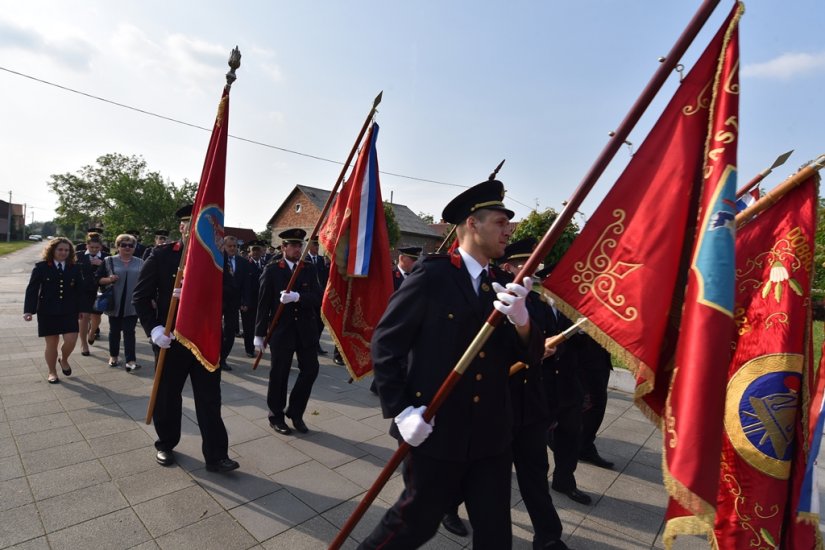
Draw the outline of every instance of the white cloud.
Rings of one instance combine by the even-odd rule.
[[[87,40],[72,29],[65,29],[62,35],[49,32],[49,37],[33,29],[5,20],[0,20],[0,49],[16,49],[44,56],[52,59],[58,64],[78,70],[87,70],[90,66],[91,60],[96,48]]]
[[[814,73],[825,69],[825,52],[817,53],[787,53],[766,62],[743,65],[742,77],[750,77],[788,80],[793,77]]]

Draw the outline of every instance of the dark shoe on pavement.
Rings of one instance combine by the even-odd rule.
[[[592,450],[594,451],[579,454],[579,461],[589,463],[601,468],[608,469],[613,469],[614,463],[607,460],[600,456],[596,450]]]
[[[71,366],[69,366],[67,361],[65,361],[62,357],[58,359],[60,364],[62,372],[66,377],[71,376],[72,372]],[[66,368],[64,368],[64,365],[66,365]]]
[[[156,456],[156,460],[160,465],[165,466],[170,466],[175,464],[176,460],[173,452],[169,451],[158,450]]]
[[[572,500],[581,504],[588,505],[592,503],[592,500],[590,496],[581,491],[576,488],[568,489],[563,490],[552,487],[553,491],[559,492],[566,495]]]
[[[206,470],[210,472],[214,472],[225,473],[239,468],[239,463],[236,461],[229,458],[224,458],[217,462],[213,463],[206,463]]]
[[[256,354],[254,352],[246,351],[246,355],[248,358],[252,358],[256,357]]]
[[[223,359],[220,363],[220,366],[222,370],[227,371],[231,371],[233,370],[231,366],[229,366],[227,362],[224,360]]]
[[[338,351],[337,352],[337,348],[334,354],[333,361],[336,365],[343,366],[345,365],[344,361],[342,357]]]
[[[293,432],[286,424],[283,418],[278,419],[270,416],[268,421],[275,431],[283,435],[289,435]]]
[[[447,531],[461,537],[465,537],[469,534],[467,529],[463,522],[458,515],[451,513],[446,513],[442,519],[442,524]]]
[[[561,540],[557,540],[548,543],[541,547],[544,550],[572,550]]]
[[[294,417],[287,413],[284,415],[291,420],[293,425],[297,431],[304,434],[308,433],[309,429],[303,420],[299,417]]]

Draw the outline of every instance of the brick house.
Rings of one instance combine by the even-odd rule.
[[[278,208],[267,224],[272,229],[272,243],[276,247],[280,242],[277,236],[281,231],[290,228],[299,227],[311,233],[320,216],[331,191],[297,184],[284,201]],[[426,252],[433,252],[441,243],[442,237],[405,205],[393,204],[393,211],[401,232],[401,236],[396,246],[421,246]]]
[[[234,236],[238,239],[240,245],[244,244],[257,239],[257,236],[253,229],[233,227],[224,226],[224,234]]]

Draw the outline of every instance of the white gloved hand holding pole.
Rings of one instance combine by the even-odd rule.
[[[264,336],[255,336],[253,342],[254,348],[259,351],[264,352],[262,351],[266,348],[266,344],[264,340]]]
[[[300,293],[293,291],[288,292],[284,291],[281,291],[281,295],[280,300],[281,303],[286,304],[299,301],[300,297]]]
[[[523,284],[513,283],[509,283],[504,287],[494,281],[492,285],[497,295],[498,300],[494,301],[494,306],[496,310],[506,315],[509,321],[514,325],[520,327],[526,325],[529,321],[529,315],[526,305],[526,299],[532,287],[532,277],[524,277]]]
[[[151,341],[156,345],[161,348],[168,348],[171,346],[171,342],[176,338],[172,332],[167,336],[165,333],[165,327],[161,325],[158,325],[151,330]]]
[[[433,427],[431,423],[427,423],[423,418],[423,414],[427,406],[421,406],[416,408],[409,406],[395,418],[395,422],[403,439],[411,446],[416,447],[425,441],[432,431]],[[434,424],[434,417],[432,421]]]

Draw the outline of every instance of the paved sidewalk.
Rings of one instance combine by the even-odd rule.
[[[152,383],[152,352],[144,335],[139,333],[138,362],[144,367],[133,375],[107,366],[107,321],[90,357],[81,357],[79,347],[71,357],[74,374],[57,385],[47,385],[42,340],[36,337],[36,322],[22,322],[23,292],[41,247],[36,245],[0,259],[0,548],[107,548],[323,549],[330,542],[394,450],[395,442],[386,433],[389,422],[381,417],[377,398],[368,391],[369,381],[347,384],[347,372],[324,357],[305,419],[311,431],[305,436],[280,436],[268,426],[265,398],[269,358],[254,372],[238,339],[229,362],[235,369],[223,375],[223,416],[230,436],[230,456],[240,462],[242,468],[227,475],[205,472],[190,385],[184,392],[183,438],[176,451],[180,464],[166,469],[154,463],[154,428],[143,423]],[[577,471],[578,486],[594,497],[593,506],[582,506],[557,493],[552,494],[563,522],[566,540],[575,549],[662,548],[661,534],[666,496],[661,481],[661,436],[636,408],[628,394],[612,390],[598,446],[604,457],[617,463],[613,472],[582,464]],[[396,473],[344,548],[354,548],[401,491],[401,479]],[[514,549],[531,549],[532,529],[514,477],[512,490]],[[455,549],[469,547],[469,541],[441,530],[425,549]],[[680,538],[677,548],[708,548],[702,538]],[[331,354],[331,345],[325,334],[322,343]]]

